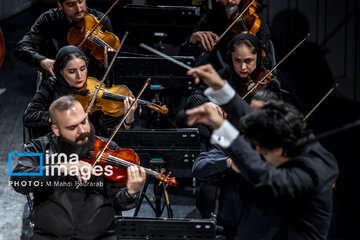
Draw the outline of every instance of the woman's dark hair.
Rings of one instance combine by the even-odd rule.
[[[229,48],[230,50],[228,54],[228,58],[231,59],[231,53],[235,51],[236,47],[243,45],[248,46],[252,54],[257,54],[257,59],[256,66],[257,68],[261,67],[262,55],[262,47],[261,42],[256,36],[249,33],[242,33],[233,37],[231,41],[230,40]]]
[[[235,51],[236,47],[241,46],[239,45],[244,45],[248,47],[249,48],[251,53],[253,54],[257,54],[258,51],[257,50],[253,44],[247,39],[241,39],[237,41],[231,46],[231,47],[230,51],[233,52]]]
[[[261,91],[257,91],[251,99],[251,100],[255,100],[265,102],[265,103],[272,100],[277,101],[281,100],[279,96],[274,92],[269,90],[263,90]]]
[[[269,101],[256,112],[254,112],[242,118],[240,124],[240,130],[250,141],[264,148],[272,150],[281,146],[284,150],[284,154],[288,157],[293,157],[297,155],[302,151],[303,151],[304,145],[297,144],[298,142],[306,139],[310,135],[310,131],[308,129],[302,113],[298,111],[295,107],[285,102],[279,101]]]
[[[74,52],[76,53],[72,53],[68,55],[60,62],[59,66],[60,70],[64,69],[67,63],[72,60],[76,58],[79,58],[85,61],[87,67],[88,63],[86,56],[78,52]]]
[[[56,76],[58,79],[62,79],[63,77],[61,73],[61,71],[66,65],[69,61],[75,59],[75,58],[79,58],[85,61],[87,67],[88,63],[87,58],[84,52],[77,47],[75,46],[69,45],[61,48],[58,52],[55,58],[54,67],[54,72]]]

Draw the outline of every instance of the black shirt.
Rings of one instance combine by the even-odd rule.
[[[15,56],[31,66],[40,68],[40,61],[46,58],[54,59],[59,49],[68,45],[67,36],[70,28],[76,25],[76,22],[70,23],[63,11],[57,8],[53,8],[42,14],[36,21],[31,28],[18,43],[15,49]],[[97,77],[102,77],[97,71],[104,72],[103,64],[97,60],[88,52],[87,55],[89,62],[89,75]],[[103,24],[102,31],[108,30],[106,31],[112,32],[112,26],[109,18],[107,16],[102,23]],[[99,19],[105,14],[93,9],[87,8],[87,12]]]
[[[34,173],[43,171],[43,176],[12,176],[11,179],[14,188],[18,193],[27,194],[33,191],[34,199],[34,209],[32,215],[32,220],[35,225],[34,230],[34,236],[43,236],[47,239],[101,239],[114,234],[114,216],[118,211],[132,209],[138,204],[138,200],[129,198],[126,193],[126,187],[123,185],[116,185],[105,179],[104,175],[91,177],[87,186],[76,187],[77,178],[73,176],[68,176],[55,174],[46,174],[46,171],[50,172],[54,165],[51,161],[47,161],[44,156],[60,152],[57,137],[52,133],[32,141],[25,145],[24,152],[31,153],[43,153],[43,169],[40,168],[40,162],[39,157],[28,156],[19,158],[19,162],[13,170],[14,173]],[[117,144],[111,143],[109,148],[113,149],[117,148]],[[55,156],[55,163],[59,160]]]

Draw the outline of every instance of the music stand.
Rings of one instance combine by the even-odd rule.
[[[115,62],[113,73],[114,78],[113,82],[116,84],[124,84],[135,94],[140,91],[141,87],[147,78],[151,78],[150,86],[142,93],[141,98],[155,103],[159,105],[166,105],[169,110],[168,114],[164,115],[146,108],[141,107],[141,114],[137,119],[142,122],[137,124],[144,128],[176,128],[175,119],[179,111],[184,108],[186,100],[190,94],[195,88],[193,77],[186,75],[186,71],[181,67],[162,58],[157,56],[145,55],[140,56],[118,56]],[[174,56],[174,58],[189,66],[194,66],[194,57],[190,56]],[[146,119],[149,115],[151,118]],[[161,125],[161,127],[156,126]]]
[[[124,84],[130,88],[130,90],[136,93],[141,89],[142,83],[145,79],[150,78],[153,80],[149,83],[152,85],[159,85],[163,87],[166,92],[173,93],[176,91],[181,93],[184,95],[195,89],[193,77],[185,75],[187,70],[159,56],[147,55],[143,55],[141,56],[118,56],[115,62],[114,74],[115,76],[115,84]],[[176,59],[191,67],[195,65],[195,61],[193,56],[171,56]],[[147,93],[152,90],[146,89]],[[144,91],[145,96],[148,95]]]
[[[117,216],[115,217],[116,225],[116,233],[118,239],[140,239],[163,240],[180,240],[189,239],[193,240],[216,239],[216,226],[215,221],[204,219],[178,219],[156,218],[138,218]]]
[[[147,168],[150,168],[158,172],[163,168],[171,171],[172,175],[176,177],[188,177],[192,178],[192,165],[198,155],[201,151],[199,133],[197,128],[183,128],[181,129],[168,129],[160,130],[156,129],[144,130],[120,130],[113,139],[120,147],[133,149],[140,156],[140,165]],[[144,198],[145,198],[154,211],[157,217],[160,217],[166,205],[167,206],[168,216],[172,218],[172,212],[169,200],[167,194],[166,186],[163,184],[159,187],[157,183],[154,183],[155,207],[153,205],[150,200],[146,195],[146,191],[149,184],[150,178],[148,177],[140,196],[140,203],[135,210],[134,216],[137,216]],[[161,207],[161,197],[163,192],[165,196],[165,201]]]
[[[124,30],[129,31],[129,40],[126,41],[137,45],[140,42],[151,44],[155,42],[159,45],[159,50],[162,43],[169,43],[177,46],[184,42],[188,36],[192,33],[196,26],[196,25],[200,18],[200,8],[192,6],[168,6],[164,5],[160,6],[151,6],[143,5],[127,4],[122,8],[118,18],[118,22]]]

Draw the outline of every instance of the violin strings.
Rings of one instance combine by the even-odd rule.
[[[103,48],[105,46],[112,49],[112,47],[105,42],[100,38],[96,36],[92,39],[97,40],[95,41],[102,45]]]
[[[90,40],[99,46],[102,47],[106,46],[104,42],[100,39],[99,39],[96,37],[95,37]]]
[[[92,39],[91,37],[91,41],[100,46],[104,47],[104,44],[102,40],[100,39],[95,35]],[[87,33],[90,31],[86,31]]]
[[[110,155],[106,156],[102,155],[101,157],[101,161],[106,162],[112,163],[112,165],[119,166],[119,165],[123,167],[138,166],[135,164],[122,159],[111,156]],[[147,173],[156,177],[158,174],[157,172],[149,169],[144,168]],[[98,153],[93,151],[90,153],[93,154]]]
[[[114,165],[120,165],[124,167],[134,166],[138,166],[136,164],[128,162],[128,161],[122,159],[116,158],[112,156],[109,156],[108,160],[106,161],[113,164]],[[158,174],[157,172],[144,168],[147,173],[154,176],[157,176]]]

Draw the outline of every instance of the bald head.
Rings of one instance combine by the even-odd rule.
[[[66,95],[68,96],[63,96],[57,99],[50,105],[49,110],[50,118],[53,124],[58,125],[59,123],[58,119],[60,114],[59,113],[70,109],[77,103],[79,103],[80,104],[78,100],[73,96],[71,95]]]

